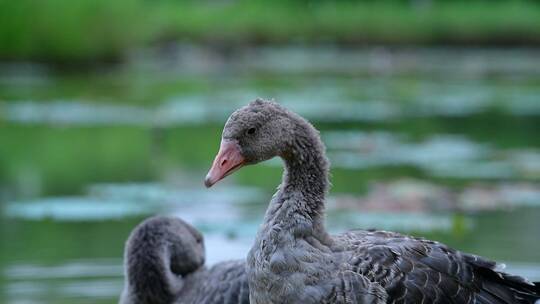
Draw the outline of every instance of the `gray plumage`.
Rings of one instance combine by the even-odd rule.
[[[158,216],[146,220],[137,226],[132,232],[126,244],[125,253],[125,286],[120,300],[121,304],[219,304],[223,303],[232,304],[249,304],[249,292],[244,261],[232,261],[219,263],[208,269],[203,266],[205,258],[203,236],[194,228],[180,219],[176,218]]]
[[[324,210],[325,198],[329,185],[328,177],[329,165],[318,131],[305,119],[274,102],[259,99],[235,111],[225,125],[221,140],[237,143],[245,164],[253,164],[278,156],[284,161],[285,169],[281,184],[269,205],[253,246],[248,255],[247,266],[251,303],[256,304],[307,303],[533,303],[539,296],[539,288],[525,279],[498,271],[494,262],[474,255],[462,253],[437,242],[381,231],[353,231],[331,237],[324,227]]]

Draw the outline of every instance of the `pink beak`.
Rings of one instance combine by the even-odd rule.
[[[222,179],[235,171],[245,165],[245,158],[241,155],[240,148],[237,142],[232,140],[222,140],[219,151],[205,179],[205,186],[209,188],[210,187]]]

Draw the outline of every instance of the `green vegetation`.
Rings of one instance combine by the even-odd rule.
[[[6,59],[33,59],[74,61],[79,60],[112,58],[129,48],[142,43],[149,37],[149,23],[139,22],[143,8],[142,1],[122,0],[118,1],[96,0],[69,1],[61,0],[39,1],[21,0],[23,1],[0,1],[0,56]]]
[[[4,175],[6,184],[23,196],[32,196],[41,191],[46,194],[72,193],[82,191],[83,185],[93,182],[146,180],[152,176],[149,161],[150,145],[149,141],[148,130],[133,128],[110,127],[106,128],[43,128],[39,126],[23,126],[10,125],[0,128],[0,135],[3,139],[3,143],[0,148],[0,178]]]
[[[65,0],[33,1],[27,0],[13,1],[1,0],[0,5],[0,59],[24,59],[67,62],[119,59],[130,49],[150,45],[168,40],[207,42],[230,45],[252,43],[291,43],[392,44],[529,44],[540,44],[540,4],[536,1],[425,1],[421,2],[407,1],[251,1],[246,0],[205,2],[196,1],[90,0],[69,1]]]

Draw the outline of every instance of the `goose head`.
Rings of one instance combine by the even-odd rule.
[[[203,237],[201,233],[192,226],[179,218],[156,216],[145,221],[137,226],[132,232],[127,242],[126,251],[126,260],[128,263],[128,272],[132,270],[131,265],[136,269],[141,265],[146,265],[148,261],[148,255],[157,256],[161,259],[166,260],[172,272],[178,275],[186,275],[195,271],[205,264],[205,251]],[[150,258],[150,262],[158,262],[155,260]]]
[[[124,264],[126,279],[124,289],[122,293],[120,303],[124,304],[147,303],[172,303],[184,286],[184,278],[189,275],[203,268],[205,260],[204,244],[202,235],[193,227],[179,218],[157,216],[148,219],[138,225],[131,233],[126,243]]]
[[[203,266],[205,262],[205,253],[204,242],[202,234],[191,225],[179,219],[174,219],[169,222],[170,235],[173,239],[171,241],[171,270],[175,273],[183,275],[191,273]]]
[[[237,110],[231,115],[224,126],[219,151],[205,179],[205,186],[210,187],[222,179],[244,166],[258,163],[278,156],[285,157],[295,132],[295,120],[302,119],[275,102],[256,99],[256,100]]]

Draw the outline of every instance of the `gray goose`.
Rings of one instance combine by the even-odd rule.
[[[158,216],[146,220],[137,226],[131,233],[125,247],[125,287],[120,299],[120,304],[220,304],[224,303],[233,304],[249,304],[249,293],[244,261],[231,261],[219,263],[208,269],[204,267],[205,256],[203,238],[200,232],[182,220],[177,218]]]
[[[325,155],[325,148],[316,129],[305,119],[274,102],[258,99],[234,112],[227,121],[223,130],[220,149],[205,180],[205,185],[209,187],[243,166],[260,162],[278,156],[283,160],[285,168],[281,184],[272,198],[247,259],[247,272],[251,304],[312,303],[534,303],[539,297],[539,284],[530,282],[524,278],[499,271],[495,262],[475,255],[460,252],[438,242],[384,231],[368,231],[356,230],[333,236],[326,231],[324,223],[324,212],[325,198],[329,185],[329,163]]]

